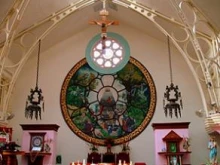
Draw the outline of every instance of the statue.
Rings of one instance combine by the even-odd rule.
[[[108,10],[107,12],[105,5],[106,7],[105,3],[106,3],[105,1],[107,0],[103,0],[103,8],[99,13],[99,14],[101,18],[101,20],[95,20],[89,21],[89,24],[96,25],[100,26],[101,28],[101,34],[103,49],[105,49],[105,41],[107,37],[107,27],[111,25],[119,25],[119,21],[112,20],[108,20],[107,17],[109,14]]]
[[[185,149],[188,153],[190,145],[190,141],[188,137],[183,137],[183,141],[184,139],[183,144],[183,149]]]
[[[177,157],[176,156],[172,156],[171,158],[170,165],[178,165]]]
[[[214,137],[211,137],[211,138],[208,144],[208,149],[210,150],[209,155],[209,160],[212,165],[217,165],[217,145],[216,141]]]

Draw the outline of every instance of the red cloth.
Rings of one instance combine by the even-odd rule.
[[[98,163],[98,165],[116,165],[113,163]],[[82,165],[84,163],[81,162],[77,163],[79,162],[74,162],[75,165]],[[86,163],[86,165],[91,165],[93,163]],[[69,164],[72,165],[72,162]]]
[[[135,164],[133,165],[146,165],[146,163],[144,162],[135,162]]]

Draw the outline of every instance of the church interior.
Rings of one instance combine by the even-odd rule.
[[[220,141],[220,0],[76,0],[0,0],[0,149],[0,165],[124,165],[220,165],[219,147]]]

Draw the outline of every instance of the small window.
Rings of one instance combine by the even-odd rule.
[[[130,56],[130,49],[128,44],[126,40],[121,36],[115,33],[107,33],[107,38],[103,41],[100,34],[96,35],[89,43],[87,47],[86,54],[86,58],[89,65],[96,71],[100,73],[108,74],[115,73],[120,70],[128,63]]]

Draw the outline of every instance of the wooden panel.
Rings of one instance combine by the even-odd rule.
[[[54,124],[20,124],[20,126],[21,126],[23,130],[53,130],[57,132],[59,127],[58,125]]]
[[[174,123],[153,123],[152,126],[154,129],[179,129],[184,128],[184,129],[189,127],[190,122],[178,122],[180,123],[176,122]]]

